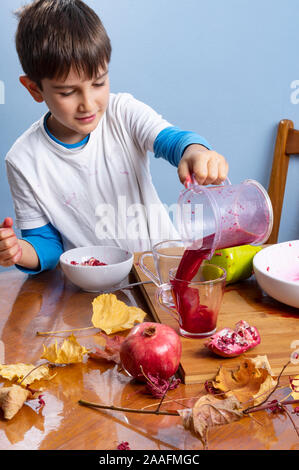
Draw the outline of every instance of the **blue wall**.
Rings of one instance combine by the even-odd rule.
[[[277,123],[283,118],[290,118],[299,129],[299,105],[291,103],[291,83],[299,77],[299,58],[298,0],[204,0],[87,0],[100,16],[112,40],[113,50],[110,74],[112,92],[127,91],[150,105],[172,123],[184,129],[197,131],[206,137],[217,151],[228,158],[230,166],[230,178],[233,184],[251,177],[267,187],[269,178]],[[45,112],[44,104],[37,105],[17,80],[21,72],[14,46],[16,20],[11,12],[23,4],[23,0],[3,0],[1,4],[0,27],[1,34],[0,49],[1,58],[0,79],[5,85],[5,104],[0,104],[0,202],[0,219],[13,214],[13,208],[5,173],[4,158],[14,140]],[[299,199],[298,177],[299,161],[292,157],[289,173],[279,241],[299,238],[299,224],[296,217]],[[165,162],[151,158],[153,179],[163,202],[170,204],[176,202],[181,188],[175,169]]]

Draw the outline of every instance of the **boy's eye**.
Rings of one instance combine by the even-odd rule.
[[[68,96],[72,95],[74,92],[74,90],[69,92],[64,92],[60,93],[60,95],[65,97]]]
[[[94,86],[96,87],[100,87],[105,85],[105,82],[101,83],[95,83]]]

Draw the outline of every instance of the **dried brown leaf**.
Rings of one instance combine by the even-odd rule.
[[[192,409],[178,410],[178,411],[182,418],[184,427],[200,438],[205,448],[207,448],[207,437],[209,429],[218,426],[224,425],[239,420],[243,417],[243,413],[241,411],[241,405],[237,398],[233,396],[231,396],[223,400],[221,400],[212,395],[205,395],[197,400]]]
[[[106,343],[104,348],[100,348],[96,347],[94,351],[89,352],[89,357],[93,359],[100,360],[104,359],[110,362],[115,362],[116,364],[120,364],[120,347],[122,343],[126,338],[122,336],[116,335],[111,338],[103,333],[100,334],[106,339]]]
[[[30,392],[22,387],[14,384],[10,387],[4,387],[0,388],[0,408],[3,410],[4,418],[9,420],[13,418],[19,410],[20,410],[30,394]]]

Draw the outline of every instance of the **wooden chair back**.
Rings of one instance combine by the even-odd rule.
[[[274,219],[272,232],[267,242],[268,243],[277,243],[281,216],[285,191],[286,182],[290,155],[299,155],[299,130],[294,129],[294,123],[290,120],[284,119],[279,122],[277,133],[272,166],[270,180],[268,188],[268,193],[272,203]]]

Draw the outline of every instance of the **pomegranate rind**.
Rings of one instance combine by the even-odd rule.
[[[235,325],[235,329],[228,328],[224,328],[211,336],[205,344],[206,347],[215,354],[221,357],[236,357],[244,353],[258,345],[261,341],[260,335],[256,327],[249,325],[246,321],[242,320]]]

